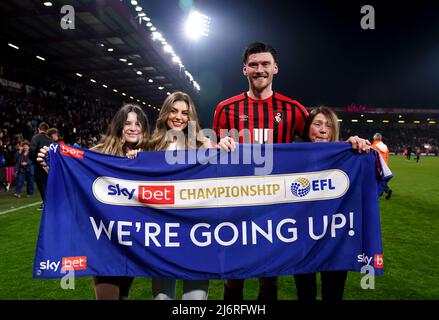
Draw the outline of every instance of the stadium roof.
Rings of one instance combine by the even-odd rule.
[[[44,62],[51,71],[64,75],[67,80],[73,79],[88,82],[87,85],[98,87],[105,92],[120,96],[123,92],[134,100],[158,106],[162,103],[168,92],[182,90],[194,96],[197,91],[181,64],[173,62],[163,50],[162,44],[153,41],[151,32],[137,15],[135,10],[128,1],[112,0],[98,1],[82,0],[74,1],[73,6],[75,13],[75,29],[64,30],[61,26],[61,19],[67,14],[59,12],[63,5],[72,5],[72,1],[57,0],[51,2],[52,6],[45,6],[41,0],[25,0],[17,1],[7,0],[0,2],[0,39],[5,44],[10,43],[19,47],[19,51],[35,58],[37,55],[45,59]],[[92,78],[95,82],[90,82]]]

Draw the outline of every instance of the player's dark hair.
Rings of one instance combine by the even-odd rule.
[[[273,56],[275,64],[276,62],[277,64],[277,51],[270,45],[266,43],[258,42],[254,42],[247,46],[247,47],[244,52],[243,57],[243,63],[246,64],[248,57],[252,54],[268,52]]]

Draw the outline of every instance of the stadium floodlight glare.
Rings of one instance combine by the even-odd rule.
[[[43,6],[50,7],[53,5],[52,2],[48,1],[45,1],[43,4],[45,5]]]
[[[81,77],[82,77],[82,74],[78,73],[76,73],[76,76]]]
[[[152,38],[155,42],[155,40],[163,41],[164,39],[161,33],[156,31],[157,32],[153,32],[152,34]]]
[[[201,36],[207,37],[209,32],[211,18],[197,11],[192,11],[189,15],[188,19],[187,20],[185,29],[186,31],[187,36],[192,39],[197,39]]]
[[[193,82],[193,75],[192,77],[191,73],[186,70],[185,71],[186,76],[188,76],[191,82],[192,80]]]
[[[168,53],[174,53],[173,48],[169,45],[164,45],[163,48],[164,51]]]
[[[181,62],[180,58],[176,55],[174,57],[173,55],[172,61],[175,63],[181,64]]]
[[[19,48],[19,47],[11,43],[8,43],[8,47],[9,46],[13,48],[18,50]]]
[[[42,57],[37,55],[36,58],[40,60],[45,61],[45,58]]]

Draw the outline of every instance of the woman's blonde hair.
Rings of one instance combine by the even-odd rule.
[[[331,142],[335,142],[339,141],[339,135],[340,127],[337,115],[336,114],[333,110],[328,107],[324,106],[320,106],[311,110],[307,119],[305,127],[305,137],[307,141],[311,141],[309,139],[309,135],[310,127],[315,117],[319,114],[323,114],[330,123],[332,125],[331,136],[329,140]]]
[[[204,146],[208,140],[203,137],[200,142],[198,138],[201,130],[198,119],[195,106],[193,101],[188,94],[178,91],[168,96],[163,103],[158,118],[156,122],[156,126],[151,138],[151,142],[149,144],[149,150],[153,151],[166,150],[171,142],[169,141],[167,133],[170,128],[167,125],[168,117],[172,110],[174,103],[181,101],[185,102],[188,107],[188,125],[183,131],[185,138],[185,149],[189,148],[188,134],[189,122],[195,123],[196,135],[194,138],[197,139],[196,144],[197,148]]]
[[[124,104],[117,112],[112,119],[107,129],[106,133],[95,147],[91,148],[91,150],[107,154],[119,156],[125,156],[128,150],[127,147],[126,142],[123,137],[123,129],[129,113],[133,112],[137,114],[137,120],[140,124],[142,131],[142,133],[138,142],[133,148],[142,150],[143,151],[147,150],[147,145],[150,134],[149,129],[148,117],[147,116],[140,106],[133,104]]]

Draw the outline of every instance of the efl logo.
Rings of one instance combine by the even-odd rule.
[[[60,145],[60,150],[61,154],[79,159],[82,159],[84,155],[84,151],[79,150],[65,145]]]
[[[75,257],[63,257],[62,260],[62,271],[71,270],[86,270],[87,268],[87,257],[85,256],[77,256]]]
[[[383,268],[383,255],[381,254],[375,254],[374,257],[374,268],[381,269]]]
[[[175,204],[175,199],[174,186],[151,186],[143,185],[139,186],[138,198],[139,202],[153,204]]]

